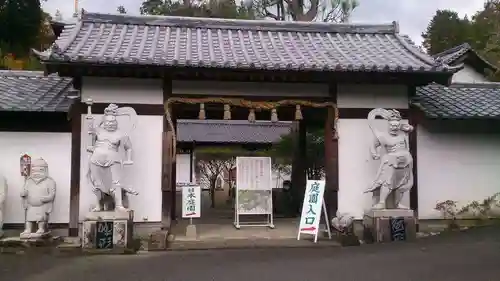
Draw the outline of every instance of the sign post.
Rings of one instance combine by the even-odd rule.
[[[201,218],[201,189],[199,185],[188,185],[182,187],[182,218],[189,218],[191,226],[192,224],[192,218]]]
[[[301,214],[300,223],[297,238],[299,241],[301,234],[305,234],[314,235],[314,241],[316,244],[317,240],[319,231],[319,227],[322,211],[326,224],[326,226],[329,237],[331,239],[331,234],[330,225],[325,204],[323,198],[325,187],[325,180],[307,180],[306,191],[304,197],[303,206]]]

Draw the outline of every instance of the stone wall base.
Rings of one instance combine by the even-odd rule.
[[[98,215],[90,216],[82,225],[82,248],[88,250],[100,250],[108,252],[120,252],[123,250],[133,248],[133,212],[129,211],[127,214],[112,212],[98,212]],[[98,227],[101,223],[109,223],[106,231],[110,234],[105,238],[102,234],[98,234],[99,232],[103,233],[103,229],[99,230]]]
[[[365,213],[363,220],[363,240],[368,243],[380,243],[391,242],[397,240],[413,241],[416,240],[416,219],[412,210],[392,209],[386,209],[382,210],[371,210]],[[398,232],[398,228],[396,219],[401,219],[404,224],[404,232]],[[392,220],[395,225],[390,225]]]

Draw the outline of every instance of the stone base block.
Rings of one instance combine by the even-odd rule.
[[[87,214],[86,219],[87,220],[91,221],[110,220],[131,220],[133,221],[134,214],[132,210],[129,210],[125,211],[107,211],[91,212]]]
[[[82,248],[85,249],[109,251],[116,252],[122,250],[133,248],[133,215],[131,211],[126,214],[110,212],[96,212],[92,215],[98,216],[96,220],[91,220],[89,215],[86,221],[83,222],[82,227]]]
[[[352,234],[341,234],[338,236],[338,240],[341,245],[345,247],[350,246],[360,246],[360,242],[358,237],[356,235]]]
[[[381,209],[379,210],[371,210],[365,213],[363,220],[363,225],[364,229],[363,233],[363,237],[366,243],[380,242],[405,241],[412,241],[416,239],[416,219],[413,210],[395,209]]]
[[[161,230],[155,232],[150,235],[148,243],[148,251],[165,250],[168,248],[168,238],[169,232],[165,230]]]

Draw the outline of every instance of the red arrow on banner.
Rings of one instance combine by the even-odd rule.
[[[189,216],[196,215],[196,213],[194,212],[190,213],[185,214],[185,216]]]
[[[301,228],[300,231],[315,231],[316,229],[316,227],[312,226],[313,227]]]

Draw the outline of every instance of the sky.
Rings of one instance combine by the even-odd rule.
[[[448,9],[456,11],[462,16],[466,15],[471,16],[477,11],[482,9],[484,0],[359,0],[360,5],[352,14],[351,23],[390,23],[396,20],[399,24],[401,34],[405,34],[410,36],[414,42],[420,45],[422,40],[420,35],[426,28],[428,24],[438,9]],[[79,9],[84,9],[89,12],[112,13],[116,13],[116,9],[119,5],[123,5],[129,14],[139,14],[139,7],[143,0],[79,0]],[[68,0],[48,0],[43,5],[45,11],[53,15],[58,10],[61,12],[64,18],[71,17],[74,11],[74,1]]]

